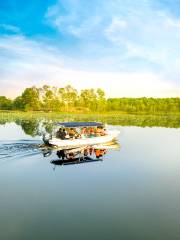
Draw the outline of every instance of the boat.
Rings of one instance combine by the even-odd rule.
[[[43,139],[45,143],[45,144],[49,144],[51,146],[58,147],[58,149],[69,149],[81,147],[86,146],[100,145],[112,142],[112,141],[117,139],[117,138],[120,133],[120,131],[116,130],[107,130],[105,135],[101,136],[82,136],[78,138],[68,139],[61,139],[56,137],[52,137],[49,139]],[[68,130],[68,129],[73,128],[82,130],[80,129],[84,128],[92,128],[90,127],[97,128],[103,128],[103,124],[98,122],[65,122],[61,123],[56,123],[58,127],[64,128]]]

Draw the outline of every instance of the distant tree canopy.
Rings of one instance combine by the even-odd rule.
[[[107,110],[110,111],[118,111],[118,110],[130,113],[139,112],[161,113],[162,112],[166,113],[171,112],[180,112],[180,98],[147,98],[143,97],[145,98],[111,98],[107,100]]]
[[[38,88],[34,86],[25,89],[22,94],[13,100],[8,99],[4,96],[0,96],[0,110],[15,110],[32,111],[73,112],[97,112],[118,111],[130,113],[137,113],[141,112],[148,113],[167,113],[171,112],[173,113],[180,112],[180,98],[116,98],[112,98],[106,99],[105,93],[101,88],[95,89],[84,89],[79,92],[76,89],[69,85],[63,88],[52,87],[47,85],[42,86],[44,87]]]

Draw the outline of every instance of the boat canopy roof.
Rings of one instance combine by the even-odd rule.
[[[72,127],[95,127],[102,126],[103,124],[99,122],[58,122],[57,125],[64,127],[69,127],[67,128]]]

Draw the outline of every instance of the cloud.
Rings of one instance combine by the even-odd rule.
[[[42,20],[43,24],[47,24],[51,30],[56,32],[53,36],[49,34],[27,37],[15,27],[9,25],[1,24],[0,27],[15,33],[14,35],[0,35],[0,72],[1,94],[7,92],[10,96],[14,96],[20,93],[26,86],[47,84],[59,86],[63,86],[67,84],[71,84],[79,89],[89,87],[99,87],[104,88],[109,96],[180,96],[180,58],[179,54],[180,50],[180,33],[179,29],[180,25],[180,18],[169,11],[162,5],[157,6],[154,0],[141,0],[133,1],[115,0],[111,1],[95,0],[88,1],[76,0],[59,0],[55,5],[49,6]]]
[[[124,30],[125,32],[128,25],[128,24],[126,20],[123,20],[116,17],[114,17],[109,25],[105,30],[104,32],[107,37],[110,41],[115,42],[115,43],[120,40],[121,36]]]
[[[99,31],[100,29],[102,19],[101,15],[95,14],[90,14],[90,8],[97,5],[94,0],[91,2],[85,1],[83,2],[78,0],[74,1],[70,0],[65,0],[67,1],[59,1],[54,5],[49,7],[45,15],[46,21],[52,26],[60,32],[79,38],[81,38],[85,39],[88,37],[92,37],[93,33]],[[93,10],[96,12],[94,8]]]
[[[180,29],[180,20],[169,18],[167,18],[165,22],[165,26],[168,28],[174,28],[178,30]]]
[[[23,36],[0,37],[0,51],[4,55],[0,54],[0,63],[2,69],[0,79],[1,84],[0,95],[4,95],[5,92],[12,98],[20,94],[23,89],[32,85],[41,86],[44,84],[54,85],[60,87],[70,84],[77,88],[79,90],[83,88],[96,88],[100,87],[104,89],[109,97],[118,97],[129,96],[133,97],[148,96],[154,96],[158,97],[169,96],[177,96],[179,89],[175,92],[175,87],[173,83],[166,81],[164,81],[163,76],[149,72],[135,72],[131,73],[127,72],[116,72],[98,71],[79,70],[74,67],[74,60],[66,57],[56,48],[49,47],[49,46],[34,40],[30,40]]]
[[[148,69],[150,71],[166,71],[167,66],[171,65],[173,68],[173,62],[179,59],[180,44],[180,31],[178,31],[180,26],[180,19],[173,15],[162,5],[156,7],[156,1],[152,0],[122,1],[124,0],[104,1],[100,0],[98,1],[62,0],[64,1],[59,1],[54,5],[49,7],[46,14],[46,19],[48,23],[65,37],[69,35],[79,40],[75,42],[78,49],[86,58],[85,54],[88,53],[88,57],[93,57],[101,59],[104,58],[114,59],[114,68],[118,69],[121,64],[125,71],[134,71],[143,68]],[[91,49],[91,56],[89,53],[89,49]]]
[[[0,29],[4,29],[6,31],[14,33],[18,33],[18,35],[21,31],[20,28],[17,27],[17,26],[6,24],[0,24]]]

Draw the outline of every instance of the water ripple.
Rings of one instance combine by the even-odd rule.
[[[41,152],[41,150],[39,148],[41,142],[37,141],[29,140],[20,140],[18,141],[0,141],[0,163],[7,161],[10,159],[17,159],[26,157],[34,155],[42,153]]]

